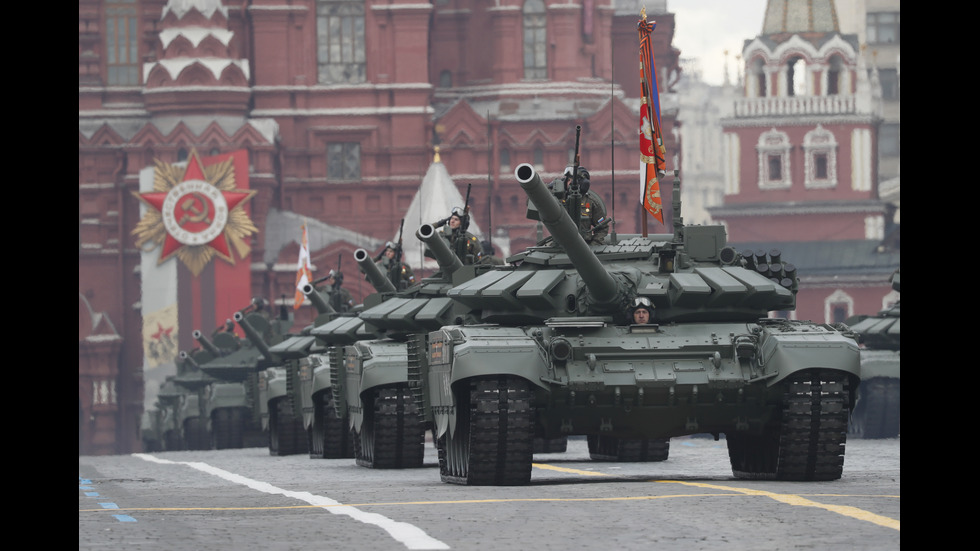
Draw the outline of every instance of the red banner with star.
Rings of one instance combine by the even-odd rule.
[[[245,149],[203,158],[193,149],[185,163],[167,163],[155,160],[152,191],[135,194],[147,207],[144,215],[133,231],[137,245],[145,252],[160,247],[157,265],[176,261],[177,312],[180,349],[185,350],[195,346],[189,335],[193,329],[200,329],[206,336],[251,301],[250,252],[249,236],[258,231],[248,214],[248,203],[256,192],[249,189],[248,153]]]

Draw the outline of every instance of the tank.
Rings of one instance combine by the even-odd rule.
[[[180,440],[185,450],[206,450],[211,449],[211,435],[207,412],[207,395],[209,386],[216,380],[200,369],[200,365],[197,360],[207,358],[199,349],[192,352],[180,351],[177,363],[177,374],[172,380],[181,395],[176,410],[176,422],[180,430]]]
[[[861,315],[845,321],[856,334],[861,350],[861,381],[858,387],[856,403],[850,417],[849,436],[861,438],[892,438],[900,436],[900,303],[898,301],[873,316]],[[890,277],[893,291],[900,292],[900,269]]]
[[[446,296],[447,289],[492,268],[488,266],[465,266],[430,224],[424,224],[415,232],[439,264],[439,271],[406,289],[396,290],[364,249],[355,250],[355,259],[367,277],[380,290],[373,304],[366,303],[358,317],[365,325],[379,332],[379,338],[356,340],[345,347],[343,358],[347,381],[346,398],[354,440],[356,464],[370,468],[411,468],[423,466],[425,435],[432,426],[432,416],[427,389],[427,334],[446,324],[463,322],[467,309]]]
[[[666,234],[611,234],[605,244],[588,244],[573,219],[530,164],[520,164],[514,173],[529,198],[527,217],[541,221],[551,235],[539,244],[508,258],[508,264],[447,290],[448,297],[467,306],[480,323],[447,325],[429,333],[428,375],[443,482],[474,485],[521,485],[530,482],[534,437],[586,436],[593,460],[661,460],[667,457],[663,445],[670,437],[707,433],[726,439],[732,471],[738,479],[833,480],[842,476],[848,416],[860,378],[859,347],[845,326],[765,317],[770,311],[794,310],[798,281],[794,274],[773,273],[728,247],[723,226],[684,226],[680,213],[680,181],[674,173],[674,232]],[[655,306],[650,324],[631,324],[626,309],[638,298],[645,298]]]
[[[305,431],[288,386],[289,375],[286,365],[287,359],[275,352],[277,345],[291,340],[295,336],[286,332],[292,326],[292,320],[284,306],[274,324],[265,311],[266,301],[257,298],[252,301],[259,306],[250,312],[240,311],[234,313],[233,319],[241,328],[257,352],[250,363],[244,366],[247,370],[258,371],[257,392],[259,396],[261,424],[268,432],[268,444],[270,455],[282,456],[308,453],[309,448]]]
[[[258,399],[258,372],[270,364],[270,359],[263,354],[262,347],[245,338],[238,337],[234,332],[235,322],[230,318],[207,337],[198,329],[191,334],[201,347],[195,352],[201,359],[197,361],[201,370],[214,378],[205,395],[204,411],[209,423],[212,449],[221,449],[266,446],[269,440],[263,425],[261,409]],[[249,318],[269,342],[278,342],[293,324],[291,318],[284,312],[274,319],[267,310],[267,304],[264,299],[254,298],[247,306],[233,313],[233,318]]]
[[[286,373],[286,385],[293,409],[293,415],[300,419],[306,436],[308,452],[311,458],[353,458],[353,446],[349,432],[346,410],[337,407],[336,396],[342,387],[334,384],[335,380],[331,376],[329,367],[321,359],[329,354],[329,348],[311,334],[311,330],[340,317],[348,318],[354,314],[336,312],[329,302],[329,289],[320,290],[315,287],[318,280],[304,286],[302,290],[318,312],[314,321],[299,333],[291,336],[272,348],[272,352],[282,360]]]

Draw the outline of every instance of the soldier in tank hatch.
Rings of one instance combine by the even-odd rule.
[[[329,301],[331,307],[338,312],[345,312],[350,310],[354,306],[351,293],[342,287],[343,279],[343,275],[340,271],[331,270],[328,275],[325,281],[331,290]]]
[[[377,258],[376,263],[381,270],[388,278],[397,289],[404,289],[414,284],[414,272],[410,266],[400,260],[401,254],[401,249],[399,245],[391,241],[388,241],[381,255]]]
[[[652,319],[653,311],[655,308],[650,300],[645,297],[637,297],[631,305],[627,313],[628,317],[632,324],[649,324]]]
[[[602,244],[608,232],[608,225],[604,224],[606,213],[604,203],[596,193],[590,190],[591,181],[589,172],[585,167],[579,166],[575,182],[578,186],[580,195],[580,203],[578,220],[574,220],[588,243],[593,244]],[[549,182],[548,186],[564,206],[570,198],[569,192],[572,181],[573,166],[567,166],[562,175]]]
[[[448,218],[438,222],[434,226],[443,226],[439,231],[448,242],[452,251],[457,255],[463,264],[468,265],[477,261],[481,251],[478,239],[471,233],[467,231],[469,216],[461,207],[454,207]],[[425,256],[430,256],[427,250]]]

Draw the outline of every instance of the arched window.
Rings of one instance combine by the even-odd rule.
[[[853,297],[841,290],[836,290],[824,300],[825,318],[825,323],[842,323],[849,317],[853,315],[853,310],[854,302]]]
[[[757,57],[750,62],[747,69],[749,75],[746,79],[746,97],[766,97],[766,92],[767,88],[766,83],[766,73],[764,69],[764,63],[762,59]]]
[[[529,79],[547,79],[547,67],[546,12],[543,0],[528,0],[524,3],[523,12],[524,50],[524,78]]]
[[[837,160],[836,156],[838,144],[833,134],[818,124],[816,128],[806,134],[803,142],[805,179],[804,184],[807,189],[836,187],[837,181]]]
[[[507,149],[500,149],[500,170],[503,172],[508,172],[511,170],[510,151]]]
[[[806,65],[802,57],[796,56],[787,61],[787,96],[793,97],[807,95],[806,86]]]
[[[450,70],[444,70],[440,73],[439,82],[439,86],[445,88],[452,87],[452,76]]]
[[[758,184],[760,189],[784,189],[790,187],[791,183],[790,168],[790,144],[788,135],[784,132],[773,129],[760,135],[757,146],[759,175]]]

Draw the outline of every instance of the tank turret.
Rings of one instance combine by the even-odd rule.
[[[538,210],[541,222],[545,225],[570,258],[589,290],[593,301],[599,310],[622,310],[626,303],[626,295],[621,284],[607,272],[580,233],[578,227],[552,193],[541,180],[531,164],[523,163],[514,170],[518,181]]]
[[[357,249],[354,254],[355,260],[361,268],[369,281],[379,293],[392,293],[397,290],[394,285],[377,266],[365,249]]]
[[[422,224],[416,232],[416,237],[421,241],[427,245],[429,250],[436,259],[441,269],[445,274],[449,275],[457,271],[463,264],[459,257],[454,253],[447,243],[436,231],[435,227],[430,224]]]
[[[238,323],[254,346],[258,349],[264,358],[269,361],[276,361],[263,337],[263,333],[268,329],[269,323],[259,316],[246,316],[240,311],[234,313],[233,317],[234,321]],[[256,322],[264,326],[262,327],[255,327]]]

